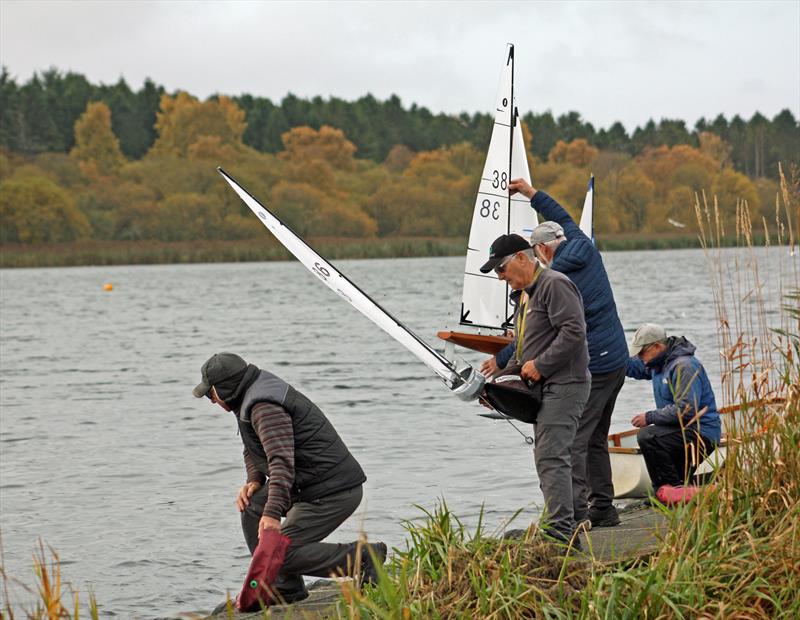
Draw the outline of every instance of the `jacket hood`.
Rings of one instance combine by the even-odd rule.
[[[243,372],[227,381],[215,386],[219,396],[233,411],[238,411],[241,405],[244,394],[256,379],[260,371],[258,367],[249,363]]]
[[[671,336],[667,340],[667,348],[663,353],[649,362],[646,366],[658,372],[672,361],[680,357],[691,356],[696,352],[696,347],[684,337]]]

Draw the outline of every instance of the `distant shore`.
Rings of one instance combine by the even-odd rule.
[[[195,241],[173,242],[143,241],[84,241],[72,243],[22,244],[0,244],[0,268],[17,268],[192,263],[277,261],[291,259],[290,254],[271,237],[258,239],[223,241]],[[450,256],[465,255],[467,242],[465,238],[399,237],[366,238],[311,237],[308,243],[326,257],[334,260],[345,259]],[[628,233],[598,237],[597,242],[600,251],[612,251],[699,248],[700,244],[697,235],[668,233],[643,235]],[[730,237],[730,245],[735,245],[735,237]]]

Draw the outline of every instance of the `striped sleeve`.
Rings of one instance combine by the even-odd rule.
[[[287,513],[291,504],[291,492],[295,475],[294,452],[294,436],[291,418],[284,408],[272,403],[258,403],[251,411],[252,423],[267,456],[268,478],[268,497],[262,514],[279,520]]]
[[[257,482],[262,485],[265,483],[265,476],[256,466],[253,462],[249,452],[245,447],[243,452],[245,465],[247,476],[246,480],[248,483],[253,482]]]

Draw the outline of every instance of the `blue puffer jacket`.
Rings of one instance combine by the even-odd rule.
[[[537,191],[531,202],[532,207],[547,220],[555,221],[563,227],[567,241],[558,245],[550,268],[565,274],[577,287],[583,299],[590,361],[589,370],[591,374],[598,375],[617,371],[625,366],[628,356],[627,345],[609,281],[599,252],[566,211],[551,197],[543,191]],[[515,349],[512,345],[497,354],[497,364],[504,368]]]
[[[629,358],[626,369],[626,375],[635,379],[652,379],[656,409],[646,413],[646,422],[650,424],[672,426],[678,427],[682,421],[686,428],[696,428],[696,423],[689,425],[699,410],[706,409],[699,419],[699,434],[718,444],[721,437],[721,422],[713,391],[704,367],[694,355],[696,347],[683,337],[669,337],[667,350],[658,358],[646,365],[637,357]]]

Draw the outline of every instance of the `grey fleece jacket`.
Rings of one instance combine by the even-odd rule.
[[[526,289],[529,297],[525,319],[520,364],[534,359],[537,368],[547,383],[563,384],[590,381],[591,376],[588,370],[589,360],[583,304],[579,291],[573,282],[563,274],[553,270],[539,267],[542,271],[532,286]],[[522,291],[515,291],[511,297],[517,304],[517,315],[526,310],[526,305],[518,303]],[[515,319],[515,325],[521,324]]]

